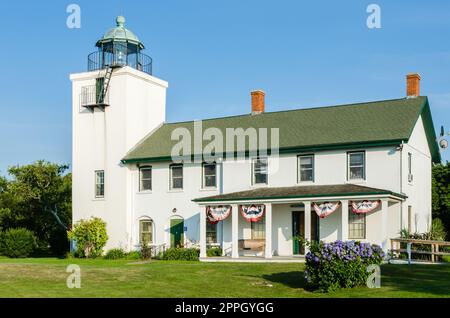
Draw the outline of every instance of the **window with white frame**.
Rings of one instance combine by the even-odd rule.
[[[139,225],[140,229],[139,230],[139,240],[140,244],[152,244],[153,242],[153,224],[152,220],[148,219],[144,219],[146,220],[140,220]]]
[[[255,222],[251,222],[251,239],[265,239],[265,217],[263,216],[259,221]]]
[[[267,184],[268,182],[268,159],[266,158],[254,158],[252,162],[253,178],[252,183],[255,184]]]
[[[301,182],[310,181],[314,181],[314,155],[300,155],[302,156],[298,156],[298,181]]]
[[[217,243],[217,223],[212,224],[214,223],[207,222],[206,229],[206,242],[209,244]]]
[[[347,154],[348,158],[348,170],[347,172],[348,176],[348,180],[361,180],[365,179],[365,154],[364,150],[359,152],[350,152]]]
[[[216,179],[217,181],[216,174],[216,163],[203,163],[202,166],[202,176],[203,174],[202,187],[205,188],[215,188],[216,186]]]
[[[104,170],[99,170],[95,171],[95,197],[98,198],[103,198],[105,193],[104,176]]]
[[[170,189],[172,190],[183,189],[183,165],[181,164],[174,164],[170,166]]]
[[[358,214],[353,212],[351,207],[349,207],[348,218],[349,216],[348,233],[348,238],[351,239],[365,239],[366,237],[366,214],[362,213]]]
[[[152,167],[150,166],[146,166],[144,167],[140,167],[139,170],[139,191],[148,191],[152,190]]]

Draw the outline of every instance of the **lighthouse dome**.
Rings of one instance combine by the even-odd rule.
[[[107,31],[101,39],[97,41],[96,46],[99,47],[106,43],[117,42],[125,42],[139,46],[141,50],[144,48],[143,44],[135,34],[131,31],[125,28],[125,18],[122,16],[118,16],[116,19],[116,27],[111,29]]]

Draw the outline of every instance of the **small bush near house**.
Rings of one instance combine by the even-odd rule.
[[[30,255],[33,251],[36,245],[36,239],[32,231],[22,228],[18,228],[16,229],[9,229],[1,234],[0,245],[0,254],[13,258],[24,258]]]
[[[163,254],[162,259],[165,260],[175,260],[194,261],[198,261],[200,252],[199,249],[193,248],[170,248]]]
[[[123,259],[125,258],[126,254],[123,249],[119,248],[115,248],[107,251],[104,257],[104,259],[114,260]]]
[[[222,249],[218,247],[213,247],[215,248],[209,248],[207,251],[207,256],[210,257],[222,256]]]
[[[108,238],[106,230],[106,223],[102,219],[93,217],[89,220],[81,220],[75,224],[72,230],[68,232],[68,238],[76,241],[76,249],[75,254],[79,257],[90,257],[94,258],[102,255],[103,249],[107,242]]]
[[[431,240],[444,241],[447,235],[444,224],[443,223],[439,218],[435,218],[432,220],[432,224],[431,229],[429,233],[429,239]]]
[[[140,255],[143,260],[147,260],[151,258],[152,256],[152,247],[150,246],[146,240],[144,240],[141,244]]]
[[[332,243],[310,243],[310,251],[306,256],[306,264],[305,277],[308,287],[312,289],[327,292],[334,291],[340,288],[348,288],[365,285],[368,278],[371,273],[367,273],[367,266],[372,264],[381,265],[384,255],[380,246],[352,241],[336,241]]]
[[[126,259],[129,260],[137,260],[141,259],[141,253],[138,251],[132,251],[128,253],[125,256]]]

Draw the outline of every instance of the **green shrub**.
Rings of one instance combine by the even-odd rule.
[[[73,239],[76,243],[76,247],[75,254],[80,257],[97,257],[102,255],[103,249],[107,242],[108,238],[106,230],[106,223],[102,219],[93,217],[89,220],[81,220],[76,224],[74,226],[72,230],[68,232],[69,239]]]
[[[215,247],[207,249],[207,256],[209,257],[222,256],[222,249],[219,247]]]
[[[13,258],[23,258],[29,256],[33,251],[36,245],[36,239],[32,231],[22,228],[18,228],[16,229],[9,229],[1,234],[0,246],[1,254]]]
[[[152,247],[148,245],[148,243],[145,239],[141,244],[140,254],[142,259],[145,260],[147,260],[151,258],[152,256]]]
[[[104,258],[104,259],[115,260],[120,259],[124,259],[126,256],[126,254],[123,249],[119,248],[113,248],[115,249],[108,250],[105,255]]]
[[[310,251],[306,256],[306,263],[305,278],[309,288],[325,292],[333,291],[342,288],[348,288],[365,285],[370,274],[367,271],[367,266],[373,264],[380,266],[385,255],[380,246],[352,241],[336,241],[332,243],[314,243],[310,244]]]
[[[165,260],[175,260],[194,261],[198,261],[200,252],[199,249],[193,248],[170,248],[163,254],[162,259]]]
[[[447,235],[443,222],[438,218],[435,218],[432,220],[432,224],[431,229],[429,233],[429,239],[432,240],[440,241],[444,241]]]
[[[141,259],[141,253],[138,251],[132,251],[128,253],[125,256],[126,259],[129,260],[137,260]]]

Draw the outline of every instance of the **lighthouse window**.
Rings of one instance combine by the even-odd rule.
[[[104,181],[104,170],[99,170],[95,171],[95,195],[97,198],[101,198],[104,197],[104,188],[105,190]]]

